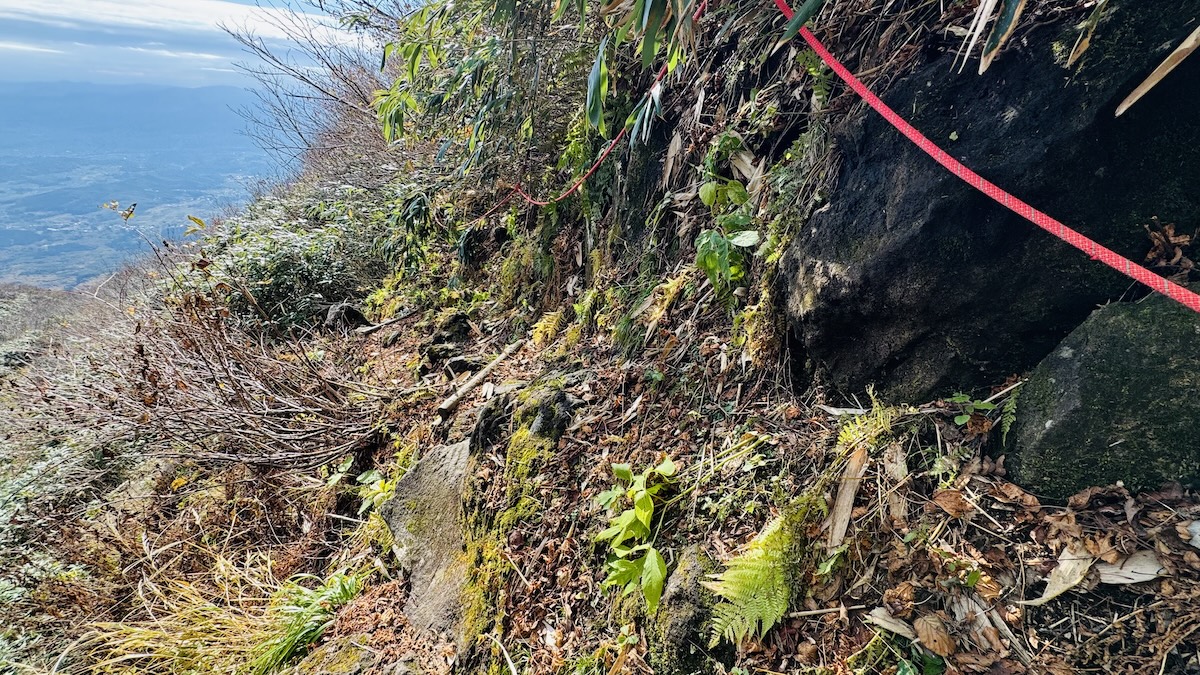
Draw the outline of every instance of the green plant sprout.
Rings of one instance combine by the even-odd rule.
[[[596,497],[595,502],[611,512],[624,505],[628,506],[610,518],[609,527],[596,536],[597,542],[608,542],[610,553],[606,566],[609,572],[602,585],[606,587],[620,586],[626,595],[640,588],[650,613],[654,613],[661,598],[667,573],[665,559],[653,545],[656,530],[652,529],[657,510],[661,526],[662,510],[657,508],[662,502],[661,492],[672,484],[678,467],[667,457],[659,464],[635,475],[629,464],[612,464],[612,472],[619,483]]]

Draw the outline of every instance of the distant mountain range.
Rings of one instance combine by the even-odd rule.
[[[67,289],[106,273],[147,248],[145,241],[181,233],[189,213],[206,219],[245,201],[255,183],[280,174],[280,169],[243,132],[246,123],[234,110],[257,103],[253,93],[233,87],[182,88],[146,85],[111,86],[81,83],[0,83],[0,282],[17,282]],[[99,207],[115,199],[124,207],[137,202],[135,216],[126,223],[118,213]]]

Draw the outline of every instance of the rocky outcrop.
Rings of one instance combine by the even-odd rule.
[[[712,593],[701,585],[706,577],[716,571],[716,564],[704,554],[700,546],[693,545],[680,552],[677,565],[669,577],[661,603],[646,632],[650,644],[649,661],[656,675],[695,675],[714,672],[715,661],[707,647],[707,623],[710,619],[715,599]]]
[[[1008,463],[1014,479],[1042,495],[1060,500],[1086,487],[1122,481],[1131,491],[1155,487],[1172,480],[1200,488],[1200,349],[1200,315],[1159,296],[1140,303],[1113,304],[1098,310],[1038,366],[1020,394],[1017,420],[1008,439],[1013,450]]]
[[[1127,293],[1131,282],[999,206],[943,170],[872,111],[839,129],[837,147],[842,167],[828,204],[797,230],[783,272],[793,349],[807,370],[848,394],[875,382],[886,398],[911,400],[998,381],[1034,366],[1099,304]],[[1063,26],[1036,28],[1015,38],[983,76],[951,69],[953,43],[884,95],[885,100],[949,152],[1016,195],[1124,255],[1140,260],[1149,248],[1143,226],[1155,216],[1191,232],[1200,214],[1200,116],[1200,58],[1189,59],[1120,119],[1113,116],[1116,105],[1193,29],[1200,7],[1187,0],[1115,0],[1082,64],[1070,71],[1060,64],[1074,41],[1074,31],[1058,36]]]
[[[396,497],[384,505],[382,513],[395,540],[395,548],[399,565],[408,576],[410,587],[409,599],[403,610],[413,627],[460,640],[461,598],[467,575],[461,519],[462,497],[469,456],[469,440],[433,449],[396,484]]]

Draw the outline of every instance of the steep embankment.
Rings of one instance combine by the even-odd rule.
[[[103,338],[68,342],[53,363],[19,369],[5,389],[29,457],[73,457],[71,475],[49,474],[68,490],[25,490],[1,543],[21,564],[3,572],[4,658],[34,669],[82,673],[660,673],[946,673],[1189,672],[1200,650],[1200,504],[1177,484],[1135,495],[1119,485],[1087,488],[1054,506],[1011,482],[999,449],[1021,409],[1020,377],[940,400],[897,402],[847,388],[835,399],[786,342],[836,329],[783,313],[779,292],[795,281],[781,264],[855,203],[846,185],[903,197],[902,185],[862,185],[860,157],[839,153],[830,129],[856,117],[857,104],[808,51],[778,41],[786,26],[775,8],[714,3],[695,24],[657,0],[642,12],[609,7],[632,28],[612,34],[604,21],[526,6],[443,5],[396,21],[356,15],[352,24],[388,36],[390,89],[378,99],[388,143],[314,158],[312,172],[158,258],[103,322]],[[884,2],[831,3],[815,29],[880,91],[912,68],[942,63],[972,19],[969,6]],[[1026,66],[1043,22],[1085,19],[1089,9],[1071,1],[1033,6],[1011,46]],[[840,325],[846,341],[886,338],[888,326]],[[659,81],[645,64],[672,54],[690,58]],[[626,118],[635,145],[609,145]],[[351,129],[357,109],[329,125]],[[887,237],[863,233],[864,251]]]

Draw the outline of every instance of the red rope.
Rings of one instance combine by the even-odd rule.
[[[1058,238],[1128,277],[1140,282],[1195,311],[1200,313],[1200,295],[1162,277],[1103,246],[1026,203],[979,175],[944,151],[884,103],[831,54],[827,48],[805,27],[799,33],[819,57],[855,92],[894,127],[937,162],[956,176],[1009,210],[1026,219]],[[794,13],[785,0],[774,0],[777,7],[789,20]]]
[[[857,78],[806,28],[801,28],[799,34],[822,60],[854,91],[895,128],[951,173],[1003,206],[1100,262],[1195,311],[1200,313],[1200,296],[1112,251],[1021,200],[984,178],[944,151],[889,107]],[[562,201],[575,192],[596,172],[626,134],[628,128],[623,128],[584,175],[560,195],[544,200],[537,200],[524,191],[519,184],[480,219],[485,218],[517,194],[532,205],[543,206]],[[790,20],[794,13],[785,0],[773,0],[776,6]],[[651,91],[665,76],[667,68],[664,64],[651,86]],[[695,12],[693,20],[701,15],[708,3],[704,0]]]

